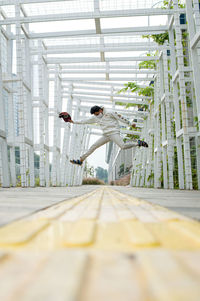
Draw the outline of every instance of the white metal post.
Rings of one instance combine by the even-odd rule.
[[[18,76],[19,80],[17,83],[18,106],[19,118],[19,135],[20,157],[20,166],[21,182],[21,186],[24,187],[27,185],[26,180],[26,155],[25,134],[25,122],[24,101],[23,80],[23,67],[22,48],[21,29],[21,25],[20,21],[17,21],[16,22],[16,48],[17,70],[17,78]],[[19,20],[20,20],[20,5],[18,0],[16,0],[15,11],[15,17]]]
[[[172,77],[173,96],[174,112],[175,132],[178,133],[181,128],[180,125],[180,113],[178,97],[178,89],[176,73],[176,56],[175,47],[174,32],[171,25],[169,30],[169,34],[170,52],[171,61],[170,62],[170,66]],[[178,171],[179,189],[184,189],[184,179],[183,164],[182,143],[179,137],[178,138],[176,134],[177,157],[178,163]]]
[[[174,164],[173,161],[174,148],[173,146],[174,142],[171,123],[172,123],[171,104],[172,106],[170,95],[171,97],[171,93],[169,85],[169,78],[170,72],[168,69],[167,49],[166,48],[163,52],[163,63],[164,71],[163,69],[164,77],[165,99],[166,117],[167,139],[167,147],[168,167],[168,176],[169,188],[172,189],[174,188],[173,171]]]
[[[185,179],[186,189],[193,189],[192,182],[191,164],[190,149],[189,137],[188,130],[188,117],[186,99],[186,89],[185,82],[187,79],[185,78],[184,69],[183,53],[182,38],[182,33],[180,25],[180,14],[178,11],[178,0],[174,0],[174,8],[176,11],[174,15],[175,24],[176,42],[177,60],[179,76],[180,102],[181,100],[182,121],[183,137],[184,157],[185,175]]]
[[[197,46],[200,35],[200,25],[199,4],[199,0],[193,0],[193,7],[192,4],[192,0],[186,0],[186,11],[188,30],[189,37],[190,43],[190,50],[192,65],[193,78],[194,82],[196,100],[197,112],[198,119],[199,123],[199,128],[200,126],[200,78],[199,57],[198,48]]]

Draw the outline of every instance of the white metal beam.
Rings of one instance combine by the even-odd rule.
[[[100,34],[97,34],[95,30],[86,30],[66,31],[53,32],[33,33],[29,33],[29,38],[32,39],[46,39],[57,38],[78,37],[88,37],[86,36],[95,37],[103,37],[109,35],[109,36],[114,35],[121,36],[128,35],[130,36],[137,35],[158,34],[166,32],[169,28],[166,26],[146,26],[142,27],[135,27],[119,28],[103,29]],[[12,35],[11,39],[15,39],[15,35]]]
[[[118,99],[113,98],[113,101],[112,101],[108,99],[106,100],[104,97],[103,99],[96,97],[88,97],[74,94],[73,96],[76,97],[78,97],[82,100],[80,101],[84,101],[88,103],[94,103],[94,101],[99,101],[101,105],[102,104],[112,104],[114,101],[114,103],[121,102],[119,103],[124,103],[124,107],[126,104],[143,105],[148,105],[148,102],[144,101],[135,100],[121,99],[120,100]]]
[[[21,4],[27,4],[40,3],[55,2],[55,0],[28,0],[28,3],[27,0],[18,0],[18,3]],[[16,0],[0,0],[0,5],[14,5],[16,4]],[[56,2],[62,2],[67,1],[69,0],[56,0]]]
[[[138,120],[139,123],[139,120],[143,121],[143,117],[148,116],[149,114],[149,112],[140,111],[136,111],[135,109],[135,111],[120,109],[116,109],[116,111],[126,116],[129,116],[129,118],[135,118],[135,116]],[[80,110],[83,111],[87,112],[88,114],[90,111],[90,106],[82,105],[80,105]],[[74,105],[73,108],[74,109],[78,106],[76,105]]]
[[[153,80],[153,76],[152,78],[146,77],[124,77],[123,79],[120,77],[116,78],[114,77],[110,77],[110,80],[117,81],[136,81],[138,82],[149,81],[149,82]],[[62,81],[75,82],[79,81],[83,81],[88,80],[88,81],[92,80],[99,81],[106,80],[106,78],[96,77],[74,77],[65,78],[67,77],[62,77]]]
[[[83,81],[79,83],[73,83],[73,84],[75,87],[80,86],[84,87],[85,85],[89,85],[104,86],[115,87],[119,88],[120,87],[124,87],[124,84],[123,83],[119,83],[114,81],[103,81],[102,79],[102,82],[88,81]],[[138,85],[142,88],[145,88],[149,86],[147,85]],[[64,85],[68,85],[66,81],[63,85],[64,87]]]
[[[76,58],[76,57],[65,58],[61,57],[48,57],[45,61],[49,64],[58,64],[77,63],[88,63],[97,62],[101,62],[100,58],[92,58],[80,57]],[[157,56],[152,57],[144,56],[134,56],[136,57],[131,56],[133,57],[120,57],[106,58],[105,61],[107,62],[111,62],[130,61],[144,61],[155,60],[155,61],[159,59]]]
[[[113,101],[111,101],[110,99],[102,98],[101,98],[97,96],[90,97],[92,96],[86,96],[74,93],[73,92],[73,97],[77,97],[81,100],[90,103],[96,101],[103,102],[109,104],[111,104],[113,102],[120,102],[125,104],[129,103],[137,105],[148,105],[150,104],[146,101],[130,99],[121,99],[113,98]],[[63,92],[62,97],[64,100],[67,96],[68,98],[68,94],[64,94]]]
[[[69,65],[62,65],[61,67],[61,71],[64,70],[82,70],[106,70],[105,64],[100,65],[99,63],[98,66],[94,65],[82,64],[84,65],[67,64]],[[117,69],[117,70],[142,70],[153,71],[156,69],[147,69],[143,68],[139,69],[139,67],[138,65],[132,66],[134,65],[110,65],[109,69],[113,71]],[[49,65],[48,70],[55,70],[55,65]]]
[[[193,50],[197,45],[200,40],[200,31],[196,33],[192,39],[190,45],[190,46]]]
[[[97,41],[95,44],[94,42],[86,46],[83,39],[82,44],[80,40],[80,44],[73,44],[73,40],[69,45],[67,44],[60,44],[60,42],[59,40],[57,45],[48,45],[48,43],[47,42],[46,47],[47,51],[56,50],[63,50],[63,48],[67,47],[66,51],[73,51],[74,49],[74,48],[78,47],[84,50],[87,50],[91,48],[97,48],[102,47],[100,43]],[[159,47],[157,43],[151,42],[128,42],[124,43],[118,42],[114,42],[112,43],[104,43],[104,47],[108,48],[112,48],[129,47],[133,47],[131,46],[138,47],[157,47],[155,46]],[[32,52],[37,51],[38,51],[38,46],[37,48],[36,46],[31,48]],[[65,41],[64,39],[63,43]]]
[[[113,93],[103,93],[97,92],[93,91],[95,92],[90,92],[76,91],[74,90],[73,94],[76,95],[85,95],[89,96],[90,95],[106,97],[110,97],[110,96],[114,97],[118,99],[118,101],[121,101],[123,99],[125,100],[126,98],[126,101],[133,100],[133,98],[138,99],[145,99],[143,100],[147,99],[151,99],[149,96],[148,98],[144,96],[145,97],[139,96],[135,96],[135,97],[130,94],[130,96],[124,95],[120,95]],[[144,103],[147,104],[149,103],[145,101]]]
[[[148,75],[147,74],[153,75],[157,73],[157,71],[153,70],[144,69],[132,70],[112,70],[108,69],[108,72],[110,74],[144,74]],[[63,70],[59,73],[62,75],[67,74],[103,74],[107,73],[107,71],[105,70],[93,70],[82,69],[78,70]],[[55,71],[51,71],[50,69],[49,74],[54,74],[57,72]]]
[[[59,47],[60,46],[53,48],[48,47],[47,49],[42,51],[43,56],[44,55],[53,54],[61,54],[82,53],[86,53],[107,52],[115,52],[136,51],[142,51],[146,52],[148,48],[148,51],[152,51],[157,50],[163,48],[153,44],[153,46],[148,43],[143,43],[143,46],[137,45],[137,43],[131,45],[123,44],[123,46],[118,44],[112,47],[110,46],[107,47],[106,45],[104,46],[97,45],[96,47],[92,47],[92,45],[85,47],[81,45],[75,45],[72,47],[67,45]],[[33,55],[37,55],[38,51],[37,49],[31,51],[32,56]],[[100,62],[105,62],[103,61],[102,61]]]
[[[78,20],[86,19],[105,18],[111,18],[133,16],[156,16],[171,15],[173,14],[175,10],[167,9],[149,8],[151,9],[145,9],[113,10],[102,11],[98,13],[92,12],[78,13],[80,12],[73,13],[53,14],[39,15],[27,17],[9,18],[0,21],[0,25],[6,25],[13,24],[17,22],[24,23],[50,22],[55,21]],[[185,13],[185,9],[180,9],[179,8],[178,13]]]
[[[82,93],[80,94],[86,93],[90,93],[95,95],[108,96],[110,97],[111,96],[119,98],[127,98],[144,99],[149,100],[152,98],[150,97],[144,96],[140,96],[134,93],[130,93],[130,95],[126,94],[128,93],[119,94],[115,92],[116,93],[105,93],[105,91],[110,91],[110,88],[88,87],[81,87],[77,86],[79,87],[74,87],[74,93]],[[104,93],[98,92],[100,91],[104,91]],[[91,91],[93,92],[88,92],[88,90]],[[65,91],[65,89],[62,90]],[[82,90],[84,91],[81,91]]]

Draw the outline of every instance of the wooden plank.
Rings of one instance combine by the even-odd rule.
[[[22,252],[17,252],[15,253],[10,253],[8,259],[1,262],[0,267],[0,301],[17,301],[21,300],[20,298],[21,294],[26,286],[27,286],[32,282],[35,277],[37,277],[46,261],[49,255],[35,252],[28,252],[30,253]]]
[[[155,299],[153,300],[166,301],[172,300],[175,301],[196,301],[199,299],[200,293],[199,279],[195,278],[191,273],[176,261],[171,252],[164,250],[154,250],[152,251],[146,251],[138,253],[139,261],[144,271],[144,276],[147,280],[149,289],[153,295]]]
[[[137,263],[136,259],[135,254],[111,253],[105,252],[107,253],[98,253],[92,254],[90,261],[89,269],[86,276],[82,290],[80,295],[81,297],[79,301],[115,301],[152,301],[151,297],[147,290],[143,282],[142,275],[142,271]]]
[[[46,263],[44,267],[36,276],[33,280],[27,287],[25,287],[22,295],[19,299],[14,301],[42,301],[46,300],[51,301],[74,301],[78,298],[82,281],[82,280],[87,263],[87,255],[81,252],[73,251],[73,253],[68,251],[59,251],[52,254]]]
[[[189,269],[189,273],[193,274],[194,276],[195,277],[200,280],[200,251],[194,251],[175,251],[173,254],[177,261],[180,262],[181,265],[185,267],[185,269]]]

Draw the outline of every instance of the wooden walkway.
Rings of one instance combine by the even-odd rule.
[[[200,301],[200,223],[162,207],[127,195],[107,187],[103,187],[75,198],[59,203],[16,221],[0,228],[0,300],[19,301],[135,301]]]

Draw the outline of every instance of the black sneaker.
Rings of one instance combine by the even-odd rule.
[[[138,145],[139,147],[143,146],[144,147],[148,147],[148,144],[144,141],[138,140]]]
[[[79,160],[71,160],[69,161],[73,164],[76,164],[81,166],[83,162]]]

